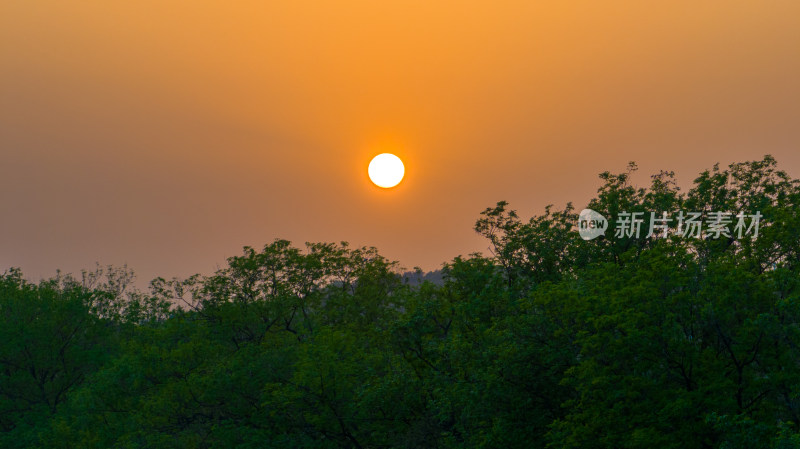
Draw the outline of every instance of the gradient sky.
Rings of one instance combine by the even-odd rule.
[[[457,255],[485,250],[488,245],[471,230],[481,210],[505,199],[524,217],[573,200],[580,209],[599,187],[598,172],[623,170],[630,159],[639,162],[642,182],[659,169],[673,169],[684,186],[706,167],[774,155],[783,169],[800,178],[800,1],[668,1],[513,1],[509,2],[357,0],[191,1],[152,0],[118,1],[2,0],[0,12],[0,270],[19,265],[33,279],[101,264],[128,264],[143,280],[212,272],[245,245],[260,247],[278,237],[295,242],[347,240],[355,245],[373,245],[405,266],[433,269]],[[392,151],[406,161],[406,178],[399,187],[386,191],[370,185],[365,172],[371,156]]]

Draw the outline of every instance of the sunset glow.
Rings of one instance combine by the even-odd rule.
[[[93,266],[97,262],[134,266],[143,283],[156,276],[185,276],[210,270],[243,245],[259,245],[278,236],[295,242],[344,240],[379,247],[390,259],[432,270],[453,256],[486,250],[486,245],[471,229],[477,213],[501,198],[530,215],[549,205],[585,202],[598,186],[597,173],[638,161],[642,174],[667,169],[683,174],[771,153],[794,175],[800,174],[800,129],[793,118],[800,100],[800,59],[797,55],[800,2],[726,2],[718,7],[706,2],[536,2],[517,0],[506,2],[309,1],[177,2],[41,2],[5,1],[0,9],[0,188],[7,211],[0,222],[0,270],[19,265],[34,278]],[[368,164],[379,152],[399,155],[408,171],[398,186],[388,189],[376,187],[367,175]]]
[[[800,448],[800,1],[602,1],[240,0],[114,1],[0,0],[0,449],[119,448],[407,449],[412,448],[601,449],[656,447],[666,449]]]

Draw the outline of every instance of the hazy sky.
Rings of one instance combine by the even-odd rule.
[[[278,237],[296,242],[349,240],[354,245],[373,245],[405,266],[433,269],[456,255],[485,250],[487,244],[471,230],[480,210],[506,199],[525,217],[571,200],[580,208],[597,190],[601,170],[623,171],[628,160],[639,162],[642,182],[659,169],[673,169],[683,186],[715,162],[726,164],[773,154],[783,169],[800,178],[800,1],[513,1],[199,1],[85,1],[1,0],[0,17],[0,270],[18,265],[32,278],[103,264],[129,264],[143,280],[210,272],[246,245],[260,247]],[[389,151],[405,159],[407,175],[396,189],[382,190],[369,184],[365,171],[372,155]]]

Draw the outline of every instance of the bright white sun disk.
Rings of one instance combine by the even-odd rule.
[[[369,164],[368,171],[369,176],[373,183],[382,188],[390,188],[395,186],[400,183],[404,175],[405,170],[402,161],[395,155],[388,153],[376,155]]]

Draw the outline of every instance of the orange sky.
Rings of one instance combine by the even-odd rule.
[[[57,267],[72,272],[96,263],[128,264],[144,279],[210,273],[244,245],[259,247],[279,236],[296,242],[346,240],[356,245],[373,245],[405,266],[432,269],[455,256],[487,248],[471,229],[480,210],[506,199],[526,218],[551,202],[559,206],[572,199],[580,209],[598,188],[597,172],[622,170],[630,159],[639,162],[642,181],[659,169],[673,169],[685,186],[703,168],[773,154],[788,173],[800,178],[800,1],[547,2],[390,1],[93,1],[3,0],[0,9],[0,267],[20,266],[33,278],[52,275]],[[389,151],[406,161],[407,177],[397,189],[381,190],[368,183],[365,170],[372,155]]]

